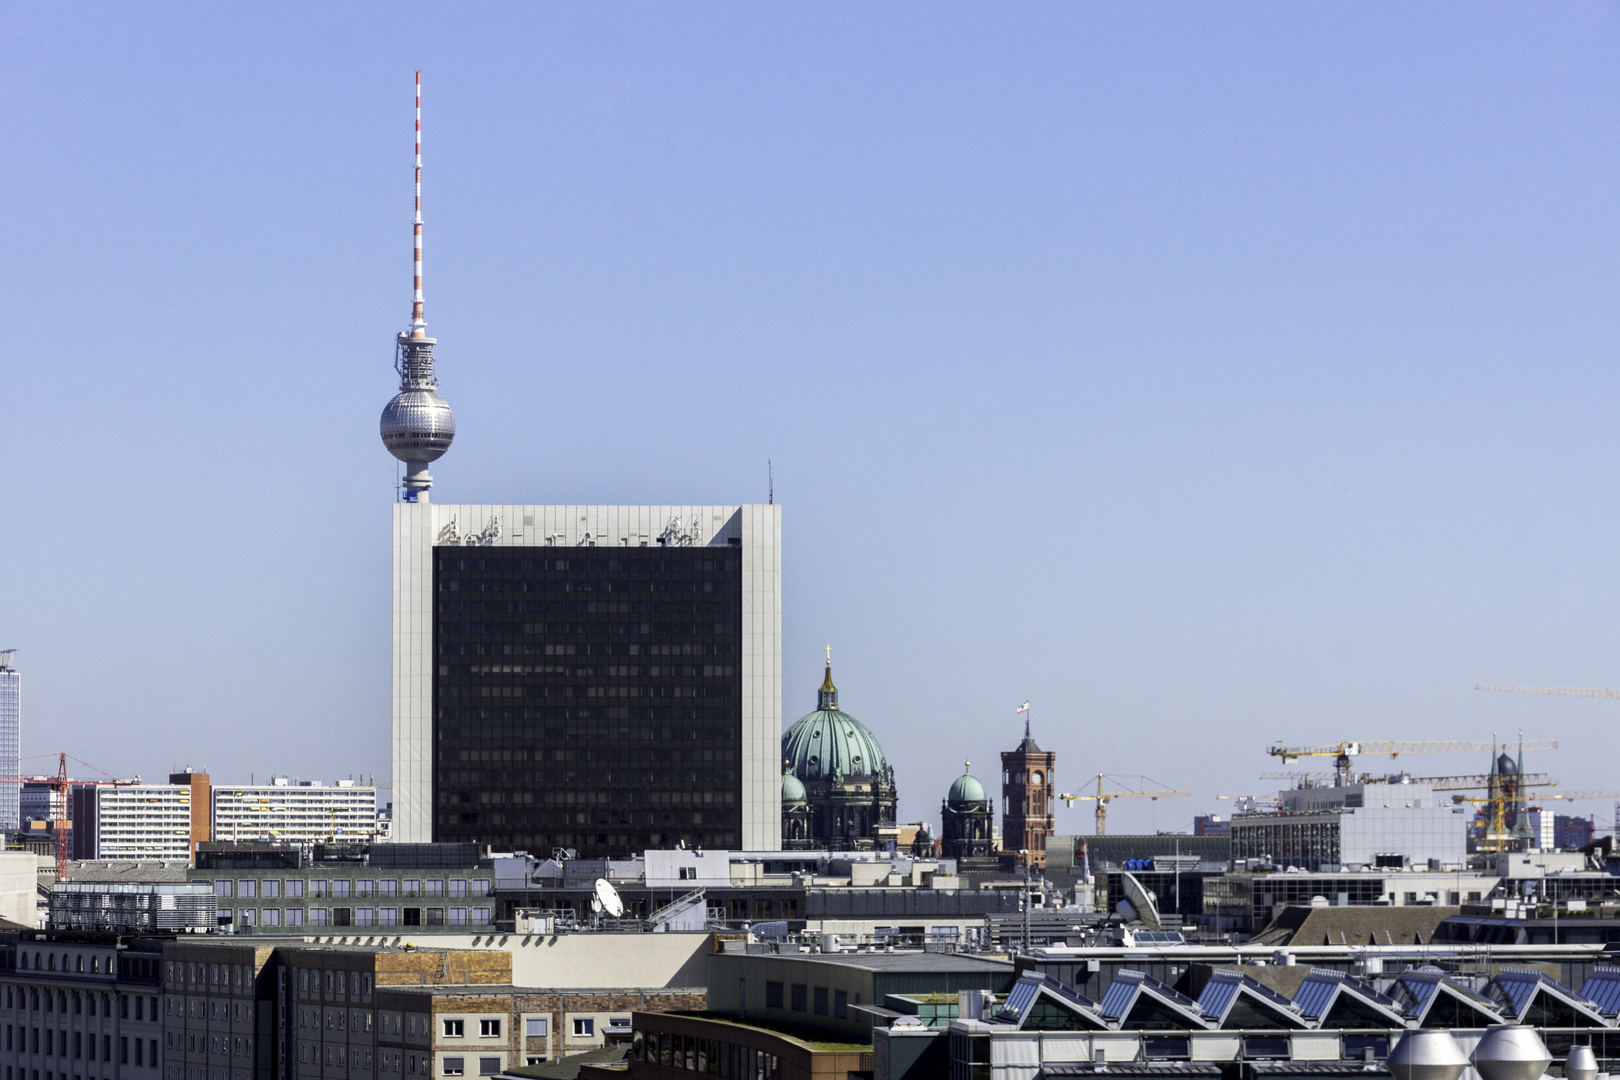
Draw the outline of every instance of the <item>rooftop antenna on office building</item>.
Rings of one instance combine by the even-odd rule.
[[[768,457],[768,504],[774,504],[774,479],[773,466],[771,461]]]

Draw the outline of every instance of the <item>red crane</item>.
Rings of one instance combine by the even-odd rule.
[[[72,786],[86,784],[97,785],[112,784],[118,782],[116,777],[100,768],[64,752],[54,754],[34,755],[24,760],[32,760],[42,757],[58,756],[58,770],[56,776],[50,780],[56,797],[52,801],[60,806],[60,817],[53,819],[54,847],[57,880],[61,880],[65,874],[67,864],[71,859],[71,830],[65,826],[70,816],[69,794]],[[72,780],[68,777],[66,764],[70,757],[76,762],[109,778],[105,780]],[[16,774],[0,774],[0,783],[17,784],[32,781],[35,777]]]

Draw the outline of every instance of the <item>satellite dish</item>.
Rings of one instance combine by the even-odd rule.
[[[1160,929],[1161,921],[1154,893],[1147,889],[1129,871],[1122,874],[1125,897],[1119,906],[1121,912],[1129,922],[1132,917],[1141,921],[1148,930],[1155,931]],[[1125,914],[1128,909],[1130,915]]]
[[[592,907],[597,905],[611,917],[618,918],[622,916],[624,911],[624,905],[622,899],[615,889],[606,879],[598,878],[595,883],[595,902]]]

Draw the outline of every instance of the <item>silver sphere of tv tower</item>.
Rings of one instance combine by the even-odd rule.
[[[423,312],[422,273],[421,152],[420,72],[416,81],[415,217],[413,222],[414,290],[410,328],[397,337],[395,367],[400,377],[400,389],[384,409],[380,421],[381,439],[390,453],[407,465],[403,493],[406,500],[415,502],[432,487],[427,465],[441,457],[454,439],[455,425],[450,406],[438,395],[433,352],[436,340],[426,336]]]
[[[380,435],[385,446],[393,456],[407,464],[406,490],[419,490],[431,486],[427,465],[440,458],[450,446],[455,434],[455,423],[451,407],[437,392],[433,355],[434,339],[403,334],[399,334],[396,366],[401,376],[400,390],[385,407],[380,418]]]

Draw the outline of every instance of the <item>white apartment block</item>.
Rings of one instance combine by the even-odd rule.
[[[192,788],[188,785],[152,784],[148,785],[108,785],[94,788],[95,821],[75,823],[75,832],[83,831],[94,837],[93,859],[188,860],[192,857]]]
[[[318,781],[292,782],[281,776],[268,785],[216,785],[212,790],[211,833],[215,841],[266,841],[298,844],[368,842],[378,838],[377,788],[341,779],[329,787]]]

